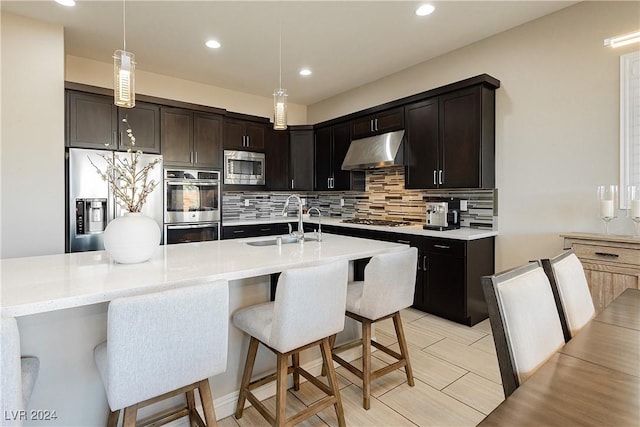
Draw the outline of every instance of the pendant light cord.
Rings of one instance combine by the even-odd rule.
[[[123,50],[126,51],[126,5],[125,0],[123,0]]]
[[[282,19],[280,16],[279,29],[279,89],[282,89]]]

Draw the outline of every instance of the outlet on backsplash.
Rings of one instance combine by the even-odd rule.
[[[250,206],[250,202],[249,199],[245,199],[244,201],[244,205],[245,207],[249,207]]]

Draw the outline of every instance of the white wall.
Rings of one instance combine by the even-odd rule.
[[[59,253],[64,253],[64,46],[63,27],[50,25],[2,12],[1,21],[1,89],[0,192],[0,258]]]
[[[136,93],[220,108],[235,112],[271,118],[273,114],[273,98],[254,95],[172,77],[144,71],[143,64],[138,64],[136,71]],[[65,80],[69,81],[107,88],[113,88],[113,64],[67,55]],[[288,103],[288,123],[292,125],[307,123],[306,106]]]
[[[560,233],[573,231],[602,232],[603,228],[597,216],[596,185],[619,182],[619,56],[638,48],[638,44],[615,50],[602,47],[605,38],[640,29],[640,2],[595,2],[587,1],[560,11],[325,101],[308,107],[308,121],[315,123],[486,72],[502,81],[496,93],[496,167],[499,208],[499,236],[497,240],[496,269],[503,270],[536,258],[552,256],[563,248]],[[611,224],[611,233],[631,234],[633,230],[629,218],[619,218]]]

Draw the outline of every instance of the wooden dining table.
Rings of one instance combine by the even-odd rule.
[[[640,426],[640,289],[627,289],[555,354],[478,425],[484,426]]]

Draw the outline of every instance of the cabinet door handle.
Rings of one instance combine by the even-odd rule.
[[[115,131],[113,131],[111,144],[107,144],[110,145],[117,143],[117,132]]]
[[[433,184],[435,185],[437,184],[436,175],[437,171],[435,169],[433,172]]]
[[[263,232],[271,231],[271,228],[260,228],[260,231]]]
[[[331,178],[331,187],[332,189],[335,188],[335,183],[334,178]]]
[[[446,249],[450,249],[450,246],[445,245],[441,245],[435,244],[434,246],[435,248]]]
[[[193,163],[193,152],[190,152],[190,163]]]
[[[370,131],[373,132],[374,130],[374,122],[372,118],[370,121]]]
[[[245,230],[233,230],[233,233],[236,234],[241,234],[245,232]]]
[[[248,134],[246,137],[246,142],[247,140],[246,146],[249,147],[250,145],[250,137]]]
[[[443,184],[443,170],[439,170],[439,184]]]
[[[295,188],[294,183],[294,179],[291,179],[291,189],[294,189]]]
[[[373,120],[375,120],[375,131],[378,131],[378,120],[377,118]]]
[[[410,241],[404,240],[395,240],[399,243],[406,244],[410,245]]]
[[[195,155],[195,160],[194,164],[195,162],[197,165],[198,161],[198,153],[196,150]]]
[[[425,256],[427,255],[423,256],[423,271],[427,271],[428,270],[427,267],[427,256]]]
[[[617,254],[601,252],[595,252],[595,255],[607,257],[613,258],[617,258],[620,256]]]

